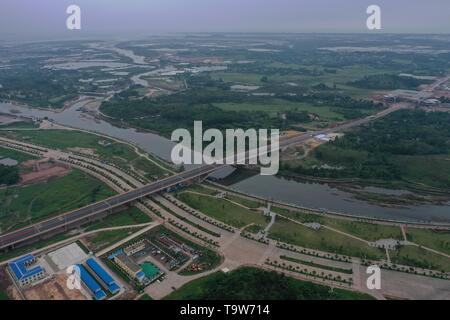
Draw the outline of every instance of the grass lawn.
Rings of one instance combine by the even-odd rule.
[[[405,246],[396,251],[390,251],[390,258],[393,263],[436,270],[447,272],[450,272],[450,258],[445,257],[425,250],[419,247],[413,246]]]
[[[93,236],[89,236],[88,239],[89,242],[93,247],[89,249],[93,251],[97,251],[102,249],[108,246],[125,238],[140,229],[136,229],[138,228],[132,230],[130,229],[125,229],[109,231],[104,231],[97,233]]]
[[[10,158],[15,160],[19,162],[19,164],[22,162],[33,159],[37,159],[36,158],[30,155],[24,153],[9,149],[0,147],[0,159],[3,158]]]
[[[27,186],[11,188],[0,190],[0,225],[2,232],[8,231],[19,228],[31,223],[35,223],[46,218],[85,206],[92,203],[102,200],[115,194],[115,192],[101,182],[78,170],[72,170],[69,174],[63,177],[52,178],[45,182]]]
[[[312,249],[320,250],[333,253],[365,258],[378,259],[384,257],[381,251],[375,248],[370,247],[362,242],[329,230],[322,228],[317,231],[311,229],[304,226],[300,225],[278,218],[270,230],[269,235],[270,238],[284,242]]]
[[[256,200],[252,200],[233,195],[227,195],[226,198],[232,201],[243,205],[249,208],[253,208],[254,209],[259,208],[265,206],[265,205],[262,201],[260,202]]]
[[[373,299],[371,296],[364,294],[341,289],[332,289],[329,287],[295,279],[281,275],[275,272],[271,272],[249,267],[243,267],[226,274],[221,272],[217,272],[202,278],[192,281],[169,295],[164,299],[171,300],[346,300]]]
[[[167,171],[163,170],[159,167],[147,159],[143,157],[138,157],[131,161],[131,163],[136,170],[142,171],[147,178],[149,178],[152,176],[158,176],[166,172]]]
[[[225,200],[188,193],[181,193],[176,197],[180,200],[193,208],[211,217],[230,225],[240,228],[249,224],[254,223],[264,227],[267,223],[265,217],[260,213],[249,210],[233,204]]]
[[[151,222],[152,220],[151,218],[136,207],[131,207],[123,211],[115,213],[107,217],[102,220],[90,225],[86,230],[87,231],[111,227],[123,226],[141,224]]]
[[[369,241],[375,241],[380,239],[393,238],[403,240],[403,236],[399,227],[363,222],[353,221],[316,215],[297,211],[289,210],[277,207],[272,207],[272,210],[290,218],[294,219],[303,223],[310,222],[316,222],[353,235]]]
[[[18,121],[16,122],[10,123],[5,125],[1,125],[0,123],[0,129],[12,129],[10,128],[19,129],[23,129],[38,128],[39,126],[39,125],[33,122],[29,121]]]
[[[329,73],[325,72],[321,75],[311,75],[299,74],[283,75],[275,74],[268,76],[270,82],[279,83],[296,82],[304,86],[313,86],[322,83],[332,87],[336,84],[337,89],[341,90],[346,94],[356,98],[366,98],[377,92],[373,90],[361,89],[346,85],[350,81],[358,80],[365,76],[388,73],[392,73],[392,70],[387,69],[371,68],[366,65],[353,65],[340,68],[334,68],[337,73]],[[210,74],[213,79],[221,79],[225,82],[230,83],[236,83],[252,85],[266,85],[267,83],[261,82],[262,74],[231,71],[226,72],[215,72]],[[323,70],[323,66],[318,65],[316,66],[311,65],[289,64],[277,62],[272,62],[266,66],[269,67],[287,69],[296,69]]]
[[[421,229],[407,228],[407,236],[408,240],[420,245],[445,253],[450,255],[450,232],[448,231],[433,230]]]
[[[188,186],[190,187],[185,190],[196,192],[205,194],[210,195],[215,195],[219,193],[217,191],[207,188],[206,188],[199,184],[195,184],[197,185]]]
[[[136,169],[141,170],[150,175],[158,175],[166,172],[150,161],[140,156],[135,152],[134,148],[126,144],[118,142],[92,134],[84,132],[67,130],[28,130],[26,131],[9,131],[4,133],[11,137],[50,148],[57,149],[66,150],[70,148],[82,148],[92,150],[101,159],[115,164],[124,168],[130,168],[130,164],[134,165]],[[100,145],[98,141],[107,141],[110,145]]]
[[[400,227],[390,226],[385,225],[362,222],[358,222],[340,219],[335,219],[325,218],[325,225],[329,226],[369,241],[375,241],[381,239],[385,239],[392,238],[400,240],[403,240],[403,238]]]

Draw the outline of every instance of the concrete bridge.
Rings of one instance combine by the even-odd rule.
[[[227,166],[227,164],[215,164],[213,165],[204,165],[172,176],[149,184],[125,193],[120,194],[87,206],[60,215],[20,229],[0,236],[0,250],[11,249],[18,245],[40,238],[47,234],[54,233],[63,232],[70,228],[95,219],[110,210],[114,209],[155,193],[165,190],[173,186],[201,177],[206,176],[217,170]],[[279,148],[281,151],[304,142],[317,135],[337,132],[349,129],[353,127],[361,125],[385,116],[392,112],[402,108],[401,106],[396,105],[384,110],[375,115],[349,122],[336,127],[307,133],[286,139],[280,142]],[[248,160],[250,152],[246,152],[245,157]]]

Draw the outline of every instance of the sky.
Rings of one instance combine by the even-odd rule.
[[[50,38],[58,36],[121,35],[146,35],[179,32],[291,32],[298,33],[321,32],[366,32],[367,7],[372,4],[380,5],[382,30],[376,32],[399,33],[450,33],[450,0],[0,0],[0,40],[17,37],[40,38]],[[73,3],[81,8],[81,30],[66,30],[66,8]]]

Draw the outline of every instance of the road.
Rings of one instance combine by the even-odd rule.
[[[169,177],[152,183],[125,193],[120,194],[76,210],[57,216],[9,233],[0,236],[0,249],[4,249],[13,245],[42,235],[61,228],[67,226],[73,225],[82,220],[123,205],[146,196],[150,195],[187,181],[210,174],[215,171],[227,165],[224,164],[215,164],[211,165],[204,165]],[[300,144],[320,134],[326,134],[340,132],[354,127],[359,126],[383,117],[397,110],[407,107],[406,105],[400,104],[396,104],[374,115],[346,123],[332,128],[311,132],[298,136],[283,140],[280,143],[279,149],[283,149]],[[249,151],[245,156],[248,158]]]

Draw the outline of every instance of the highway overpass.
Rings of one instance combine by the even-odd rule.
[[[81,221],[94,216],[121,206],[141,198],[166,189],[184,182],[209,174],[224,166],[222,165],[211,165],[207,166],[203,166],[166,178],[134,190],[114,196],[98,202],[40,222],[4,235],[0,236],[0,249],[5,249],[19,243],[36,238],[52,231],[55,231],[66,226],[76,225]]]
[[[203,176],[207,175],[227,165],[204,165],[172,176],[122,194],[117,195],[90,205],[40,222],[29,226],[0,236],[0,250],[5,249],[26,241],[30,241],[34,238],[38,238],[53,231],[62,230],[61,228],[75,226],[88,218],[92,218],[105,212],[134,201],[146,196],[150,195],[187,181]],[[310,132],[297,136],[286,139],[280,142],[280,149],[283,150],[289,147],[297,145],[317,135],[338,132],[375,120],[401,108],[401,106],[394,106],[375,115],[349,122],[336,127],[319,131]],[[248,151],[246,157],[248,159]]]

